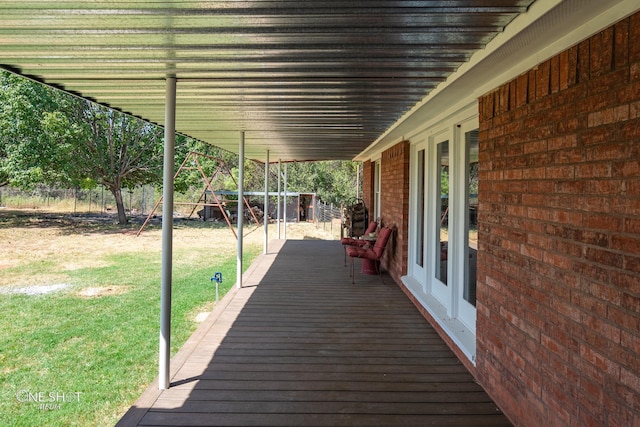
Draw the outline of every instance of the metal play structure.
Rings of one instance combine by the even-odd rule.
[[[223,174],[231,178],[237,188],[237,182],[230,170],[222,159],[201,153],[197,152],[190,152],[186,157],[178,169],[174,176],[174,182],[183,170],[197,170],[200,174],[204,183],[204,187],[197,202],[174,202],[174,205],[190,205],[194,206],[189,216],[190,218],[198,206],[203,206],[205,210],[208,207],[212,209],[217,209],[226,222],[229,228],[237,239],[237,234],[233,227],[229,213],[225,207],[224,203],[213,188],[212,184],[216,178]],[[202,157],[218,162],[218,166],[210,177],[206,175],[199,160]],[[139,236],[145,227],[154,215],[157,209],[164,199],[160,197],[135,236]],[[256,224],[260,223],[244,195],[242,199],[252,217]],[[211,196],[213,200],[207,201],[207,195]]]

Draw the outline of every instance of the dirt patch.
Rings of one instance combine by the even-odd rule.
[[[7,287],[14,288],[23,287],[27,284],[48,284],[63,283],[67,281],[69,272],[111,265],[110,257],[126,253],[134,257],[136,253],[155,256],[160,260],[162,235],[160,226],[151,224],[136,238],[140,218],[135,218],[132,223],[124,227],[114,224],[114,217],[107,214],[70,214],[30,210],[0,209],[0,242],[4,243],[0,256],[0,288]],[[175,218],[173,235],[174,263],[205,263],[213,257],[234,256],[237,246],[237,242],[231,230],[224,224]],[[287,239],[332,238],[330,224],[318,225],[311,223],[292,223],[287,226]],[[264,232],[263,225],[245,224],[245,247],[263,245]],[[269,226],[269,239],[276,239],[278,234],[275,223]],[[282,225],[281,235],[284,239],[284,230]]]
[[[6,287],[0,288],[0,293],[5,294],[11,294],[34,295],[41,295],[48,294],[60,291],[68,288],[72,285],[64,283],[59,284],[43,285],[35,285],[20,287]]]
[[[76,295],[85,298],[96,298],[110,296],[120,295],[125,293],[129,291],[129,286],[111,285],[113,286],[99,287],[91,287],[85,288],[76,293]]]

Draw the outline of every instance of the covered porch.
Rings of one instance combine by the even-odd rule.
[[[245,275],[243,287],[230,290],[171,362],[171,388],[159,391],[157,383],[152,383],[120,421],[119,426],[289,425],[322,426],[428,425],[483,426],[511,425],[507,419],[390,277],[383,273],[384,283],[376,276],[361,275],[356,266],[356,285],[351,284],[348,269],[343,266],[343,252],[339,241],[279,240],[271,243],[269,253],[258,258]]]

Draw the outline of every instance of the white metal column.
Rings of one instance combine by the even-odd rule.
[[[263,217],[264,227],[264,254],[268,254],[268,223],[269,225],[268,217],[269,195],[269,150],[266,150],[264,189],[265,193],[264,198]]]
[[[170,385],[170,351],[171,317],[172,269],[172,242],[173,220],[174,177],[176,94],[176,77],[168,77],[166,83],[166,98],[164,132],[163,186],[162,237],[161,295],[160,308],[159,378],[159,390],[168,389]]]
[[[281,237],[280,223],[281,219],[281,161],[280,159],[278,160],[277,173],[278,180],[277,193],[278,193],[277,198],[277,236],[279,240]]]
[[[242,267],[243,245],[243,220],[244,210],[243,206],[244,202],[244,166],[245,134],[243,130],[240,134],[239,156],[238,163],[238,189],[237,232],[238,236],[237,243],[237,271],[236,275],[237,279],[236,283],[238,288],[242,288]]]
[[[284,182],[283,213],[284,211],[283,217],[284,237],[285,241],[287,238],[287,185],[287,181],[288,163],[285,163],[284,172]]]

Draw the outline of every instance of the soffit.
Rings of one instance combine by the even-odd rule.
[[[264,159],[267,148],[271,159],[297,160],[353,159],[506,27],[532,4],[531,0],[370,1],[156,1],[95,0],[91,1],[39,0],[12,1],[0,0],[0,66],[157,124],[164,125],[165,79],[170,74],[177,78],[177,131],[195,138],[237,152],[241,131],[245,131],[246,157]]]

